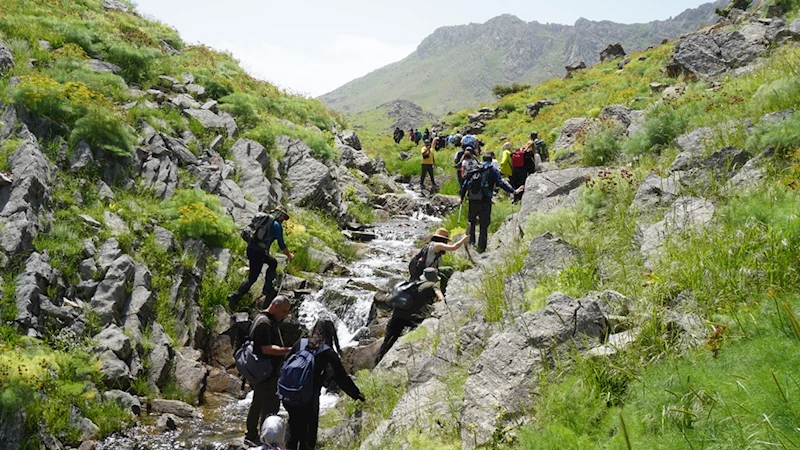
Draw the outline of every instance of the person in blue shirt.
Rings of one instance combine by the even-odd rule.
[[[282,223],[289,219],[289,214],[283,206],[279,206],[271,213],[277,215],[264,239],[260,240],[254,237],[247,246],[246,252],[249,262],[249,276],[240,286],[235,293],[228,295],[229,305],[232,311],[236,310],[236,305],[257,280],[265,263],[268,267],[262,292],[265,298],[264,304],[268,304],[279,294],[273,285],[277,274],[277,260],[269,252],[273,242],[277,241],[279,248],[291,262],[294,258],[294,254],[289,251],[284,241]]]
[[[462,203],[466,195],[469,199],[468,210],[469,234],[471,243],[476,243],[475,236],[476,226],[480,224],[480,233],[477,242],[477,248],[479,252],[484,252],[486,248],[488,239],[488,229],[491,221],[492,199],[495,185],[512,194],[521,193],[524,189],[524,185],[515,190],[504,180],[498,169],[492,165],[492,158],[491,154],[485,154],[480,169],[473,169],[473,172],[466,174],[460,193]],[[476,171],[480,171],[480,181],[473,182],[472,174]]]

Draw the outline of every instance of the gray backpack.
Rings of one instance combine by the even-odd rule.
[[[255,320],[251,328],[248,338],[235,353],[235,364],[238,371],[252,386],[262,382],[272,374],[273,368],[271,359],[267,356],[260,356],[254,352],[253,344],[255,329],[264,322],[270,319],[265,315],[261,314]]]

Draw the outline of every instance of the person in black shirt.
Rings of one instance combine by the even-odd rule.
[[[274,298],[264,313],[266,317],[255,329],[253,335],[253,350],[259,357],[266,356],[271,357],[273,370],[272,374],[260,384],[251,386],[253,390],[253,398],[246,421],[247,430],[245,439],[253,443],[259,442],[259,426],[268,416],[278,414],[280,403],[276,395],[278,378],[283,357],[292,349],[284,346],[278,325],[289,313],[291,306],[290,301],[284,296],[280,295]]]
[[[317,350],[327,345],[327,349],[316,354],[314,361],[314,393],[309,404],[298,406],[284,405],[289,415],[289,435],[286,446],[286,450],[314,450],[316,447],[319,416],[319,396],[324,381],[328,375],[328,370],[332,370],[336,383],[353,399],[364,401],[364,396],[347,373],[343,366],[338,354],[340,350],[335,325],[331,320],[321,319],[316,322],[308,339],[302,339],[295,343],[288,356],[300,352],[303,343],[308,350]]]
[[[410,293],[413,303],[410,309],[394,309],[391,319],[387,323],[384,340],[374,362],[376,366],[401,336],[403,331],[407,327],[412,329],[416,327],[431,314],[433,302],[437,299],[444,302],[444,294],[435,286],[439,282],[438,269],[430,267],[425,269],[416,288]]]

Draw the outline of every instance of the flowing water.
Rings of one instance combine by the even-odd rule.
[[[377,223],[368,231],[376,235],[376,239],[367,243],[367,250],[363,258],[348,265],[350,277],[325,277],[322,289],[303,298],[296,321],[310,329],[319,317],[335,318],[341,347],[358,345],[358,337],[365,334],[376,286],[383,287],[394,278],[407,276],[407,260],[416,243],[439,219],[417,212],[411,216],[399,216]],[[245,420],[252,396],[252,392],[244,399],[218,404],[207,404],[202,407],[203,418],[183,423],[177,432],[158,433],[152,425],[141,425],[118,436],[109,437],[99,446],[100,450],[160,450],[175,449],[198,450],[226,450],[231,442],[244,435]],[[324,388],[321,403],[322,412],[336,405],[338,395],[325,393]],[[328,302],[332,292],[346,300],[343,307],[341,302],[337,302],[338,307]],[[407,189],[406,193],[414,197],[421,207],[425,201],[415,192]]]

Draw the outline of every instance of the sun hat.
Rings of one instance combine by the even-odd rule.
[[[433,234],[433,236],[441,237],[449,240],[450,236],[450,231],[445,228],[438,228]]]
[[[424,281],[434,283],[439,281],[438,270],[432,267],[424,269],[423,274],[420,279]]]
[[[283,205],[279,205],[272,211],[275,212],[279,212],[288,219],[290,218],[290,216],[288,212],[284,206]]]

